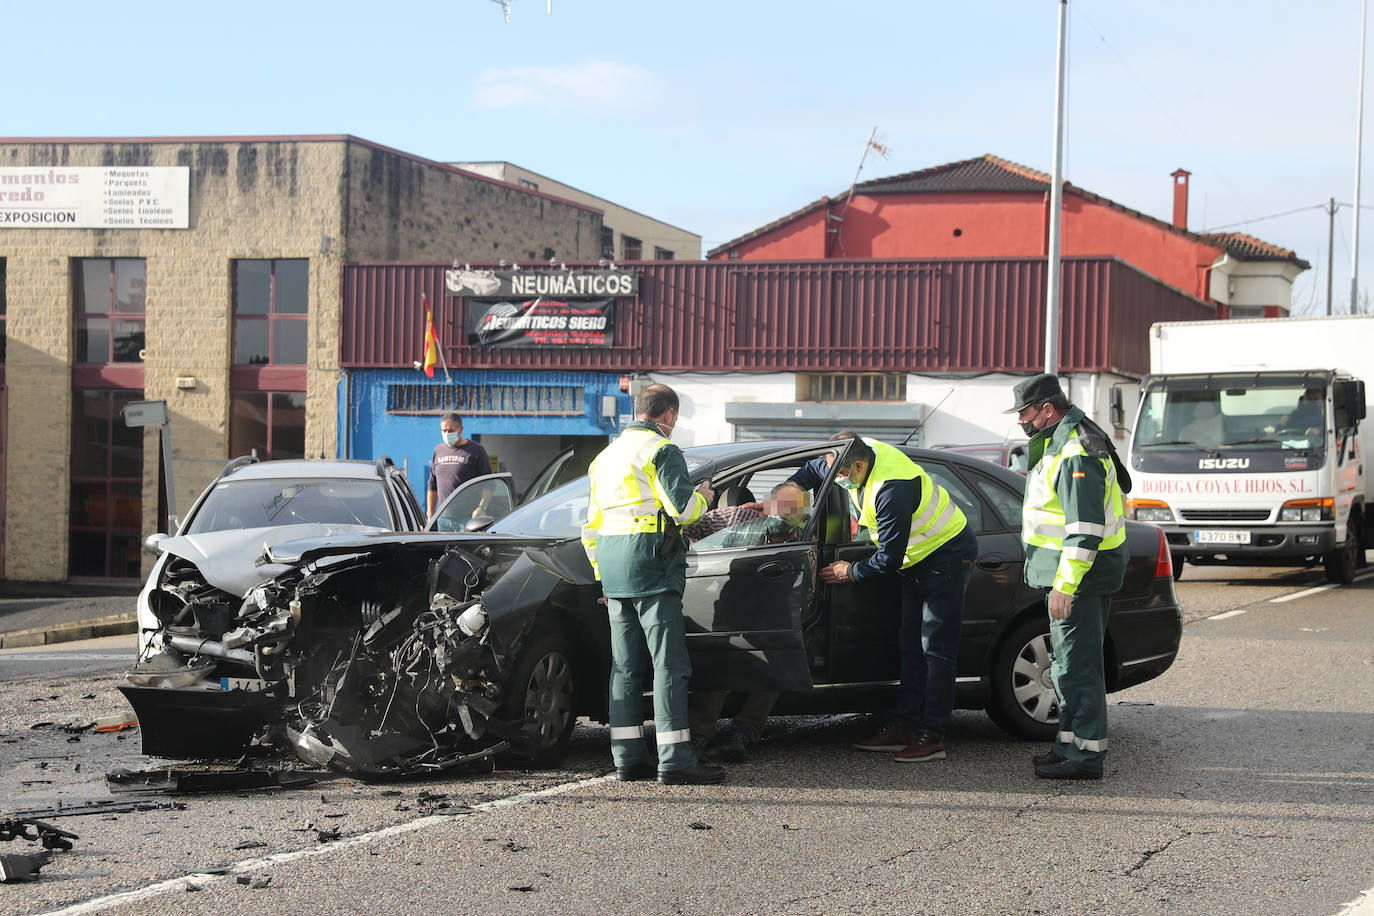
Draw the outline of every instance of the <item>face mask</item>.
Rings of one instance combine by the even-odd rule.
[[[1035,424],[1035,418],[1039,416],[1039,410],[1037,413],[1028,420],[1020,424],[1021,427],[1027,436],[1032,436],[1039,431]],[[1043,410],[1043,406],[1042,404],[1041,410]]]
[[[665,438],[671,438],[674,427],[672,426],[665,426],[662,424],[655,424]]]
[[[846,490],[851,491],[857,489],[856,484],[849,477],[836,477],[835,482],[836,484]]]
[[[458,442],[460,433],[456,432],[443,432],[442,435],[443,440],[446,445],[453,446]]]

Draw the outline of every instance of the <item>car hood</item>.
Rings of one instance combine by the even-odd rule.
[[[193,563],[210,585],[241,597],[245,595],[254,587],[284,571],[287,567],[279,562],[267,562],[272,546],[288,541],[304,539],[319,540],[353,536],[384,530],[370,526],[335,524],[298,524],[296,525],[226,530],[166,538],[160,542],[158,549]]]

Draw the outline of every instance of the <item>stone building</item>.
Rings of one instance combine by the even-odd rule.
[[[129,401],[165,401],[169,410],[175,507],[183,513],[228,457],[256,450],[261,457],[334,455],[337,451],[341,280],[344,262],[435,261],[463,257],[595,260],[601,251],[601,210],[494,180],[348,136],[91,139],[0,139],[0,512],[4,520],[0,554],[5,578],[39,581],[140,576],[142,535],[167,526],[158,428],[128,429],[120,412]],[[423,309],[419,296],[395,290],[398,307]]]

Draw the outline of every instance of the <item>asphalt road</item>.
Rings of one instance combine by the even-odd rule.
[[[0,886],[0,911],[133,913],[413,911],[711,913],[1340,913],[1374,882],[1374,572],[1350,588],[1323,588],[1320,573],[1188,568],[1179,588],[1187,619],[1180,659],[1164,677],[1111,697],[1112,752],[1101,783],[1049,783],[1032,778],[1028,758],[1041,747],[1011,740],[979,713],[956,714],[947,761],[905,765],[848,748],[868,725],[856,717],[780,719],[758,754],[719,787],[665,787],[608,780],[607,734],[602,727],[579,727],[565,767],[375,785],[340,779],[297,790],[178,797],[186,808],[59,819],[81,838],[32,884]],[[10,810],[108,798],[102,774],[113,767],[146,768],[134,733],[108,734],[62,730],[123,709],[113,673],[97,671],[110,641],[70,645],[84,670],[2,675],[0,713],[0,785]],[[8,672],[21,649],[0,653]]]

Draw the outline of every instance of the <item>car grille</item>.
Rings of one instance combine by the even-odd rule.
[[[1182,509],[1180,513],[1184,521],[1218,521],[1255,522],[1268,521],[1270,513],[1269,509]]]

